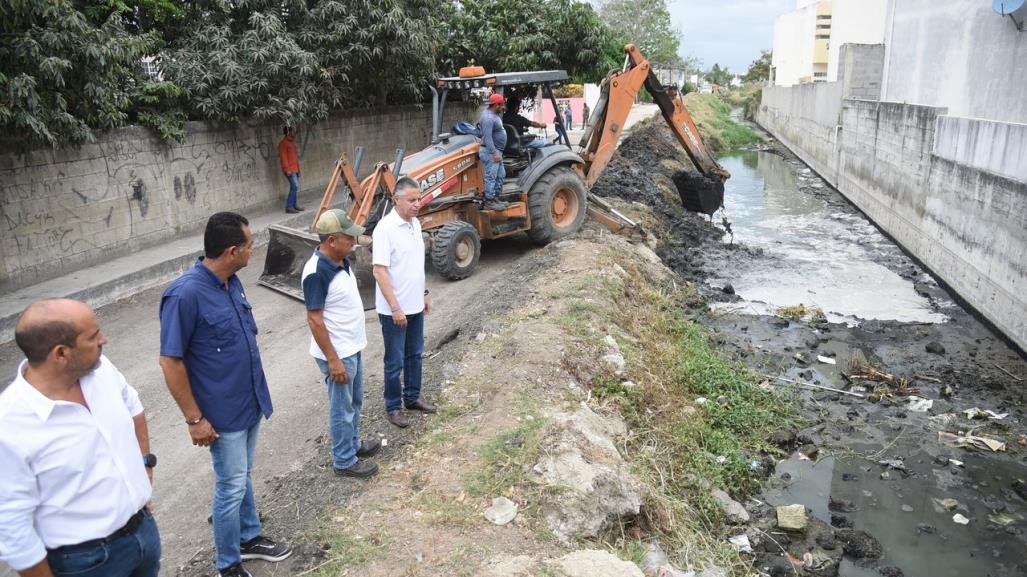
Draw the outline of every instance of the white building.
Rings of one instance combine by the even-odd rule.
[[[771,79],[775,85],[784,86],[813,82],[832,81],[837,79],[839,47],[844,43],[879,44],[883,42],[887,0],[797,0],[796,9],[778,17],[775,21]]]

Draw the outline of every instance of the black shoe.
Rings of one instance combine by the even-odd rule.
[[[249,572],[245,570],[240,562],[218,571],[218,577],[253,577]]]
[[[284,543],[277,543],[270,539],[263,536],[259,536],[245,543],[241,544],[240,549],[240,559],[245,560],[258,559],[267,561],[276,562],[281,561],[289,557],[293,552],[292,547]]]
[[[436,408],[420,399],[419,399],[409,404],[405,404],[405,408],[410,411],[420,411],[425,413],[432,414],[436,413]]]
[[[302,212],[306,210],[305,208],[300,206],[298,204],[293,207],[299,212]]]
[[[488,200],[483,204],[483,209],[487,211],[500,211],[504,210],[510,206],[506,202],[497,200]]]
[[[360,459],[365,459],[374,456],[380,449],[382,445],[380,439],[365,440],[367,441],[362,440],[360,448],[356,452],[356,456]]]
[[[363,460],[359,460],[348,468],[337,468],[333,467],[335,475],[340,476],[359,478],[368,478],[374,476],[378,471],[378,465],[369,461]]]
[[[302,212],[299,208],[295,207],[287,207],[285,211],[285,212],[289,214],[294,214]]]

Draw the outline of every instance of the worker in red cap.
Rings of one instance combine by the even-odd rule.
[[[506,133],[502,121],[505,99],[502,94],[495,93],[489,97],[487,107],[482,111],[479,121],[482,136],[479,152],[479,158],[484,167],[483,210],[504,210],[508,205],[500,200],[496,197],[502,190],[505,173],[502,159],[507,139]]]

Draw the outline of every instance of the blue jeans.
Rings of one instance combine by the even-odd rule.
[[[487,201],[495,199],[497,195],[502,192],[503,182],[505,178],[505,168],[501,160],[496,162],[490,155],[483,156],[479,154],[479,158],[484,164],[484,197]]]
[[[256,508],[251,475],[260,424],[259,420],[253,427],[238,432],[219,433],[219,437],[210,447],[215,477],[215,486],[213,502],[213,528],[216,553],[216,566],[219,571],[241,561],[240,554],[240,544],[261,535],[261,527]]]
[[[291,208],[296,207],[297,203],[299,180],[299,173],[292,173],[287,176],[290,186],[286,203],[286,208]]]
[[[524,148],[532,148],[536,149],[543,148],[551,144],[542,137],[537,137],[533,139],[523,143],[522,146]]]
[[[362,365],[361,352],[342,359],[345,370],[349,379],[349,383],[337,383],[331,380],[328,361],[315,358],[318,367],[325,376],[329,402],[328,411],[329,430],[331,435],[333,464],[335,468],[348,468],[357,462],[356,452],[360,447],[359,426],[362,404]]]
[[[398,410],[404,405],[410,404],[420,399],[423,344],[423,326],[424,312],[406,316],[407,322],[406,328],[395,325],[391,316],[379,314],[384,342],[384,389],[385,407],[387,412]],[[402,371],[402,387],[400,377]]]
[[[47,560],[54,575],[58,577],[70,576],[79,577],[157,577],[159,571],[161,554],[160,536],[152,514],[144,510],[142,522],[134,533],[111,539],[97,540],[82,544],[64,547],[48,551]]]

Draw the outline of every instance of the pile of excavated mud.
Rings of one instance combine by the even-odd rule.
[[[654,123],[637,128],[625,138],[603,174],[592,189],[593,193],[603,197],[614,197],[647,205],[662,220],[668,230],[656,252],[667,266],[688,280],[699,281],[708,277],[714,259],[722,258],[725,252],[746,251],[744,247],[725,244],[722,240],[726,233],[707,216],[683,210],[675,184],[675,176],[683,170],[694,168],[667,126],[659,123]]]

